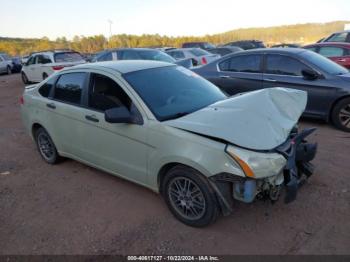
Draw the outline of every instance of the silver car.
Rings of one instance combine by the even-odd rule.
[[[0,73],[4,73],[11,74],[12,70],[12,61],[10,57],[6,54],[4,53],[0,53]]]
[[[207,64],[221,57],[219,56],[221,55],[213,54],[212,54],[200,48],[180,48],[182,49],[178,49],[167,51],[166,53],[178,60],[179,59],[184,59],[188,58],[192,59],[192,62],[194,66]]]

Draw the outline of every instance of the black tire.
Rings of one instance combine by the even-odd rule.
[[[23,72],[22,71],[21,76],[22,80],[24,84],[29,84],[28,78],[27,77],[25,73]]]
[[[350,132],[350,98],[346,98],[341,100],[335,105],[335,106],[332,112],[332,114],[331,119],[333,123],[337,128],[346,132]]]
[[[49,164],[54,164],[58,163],[61,159],[61,158],[58,153],[56,147],[47,131],[43,128],[42,127],[37,129],[34,133],[34,137],[36,142],[37,148],[41,156],[44,160],[46,162]]]
[[[7,74],[10,75],[12,74],[12,70],[10,66],[7,66]]]
[[[167,172],[167,173],[162,184],[162,193],[168,207],[174,216],[183,223],[189,226],[196,227],[203,227],[211,224],[215,222],[219,214],[219,207],[215,195],[208,182],[198,171],[184,166],[176,166]],[[187,187],[187,194],[183,191]],[[181,189],[177,186],[182,185]],[[178,189],[177,193],[174,192]],[[182,191],[182,194],[178,193]]]
[[[43,80],[45,80],[48,76],[46,73],[43,73]]]

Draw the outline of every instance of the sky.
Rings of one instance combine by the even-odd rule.
[[[0,0],[0,36],[7,37],[25,37],[40,38],[46,36],[53,40],[63,36],[71,40],[76,35],[88,36],[102,34],[108,37],[110,33],[108,20],[112,21],[112,34],[156,34],[172,36],[199,36],[218,33],[240,28],[259,27],[315,22],[326,22],[338,20],[350,20],[350,0],[242,0],[238,1],[228,0],[84,0]]]

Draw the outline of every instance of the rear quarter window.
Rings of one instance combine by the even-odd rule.
[[[54,55],[54,59],[56,63],[69,62],[73,62],[84,61],[83,57],[78,53],[76,52],[63,52],[61,53],[57,53]]]
[[[56,77],[52,77],[54,78],[50,78],[45,84],[40,87],[38,91],[39,91],[40,95],[47,98],[48,97],[49,97],[51,91],[57,79]]]

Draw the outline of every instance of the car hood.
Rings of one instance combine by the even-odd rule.
[[[188,131],[207,136],[220,139],[232,144],[249,149],[258,150],[270,150],[280,145],[287,140],[292,129],[297,123],[306,106],[307,100],[307,93],[303,91],[276,87],[278,88],[270,88],[242,94],[223,100],[190,114],[180,118],[163,122],[163,124]]]

